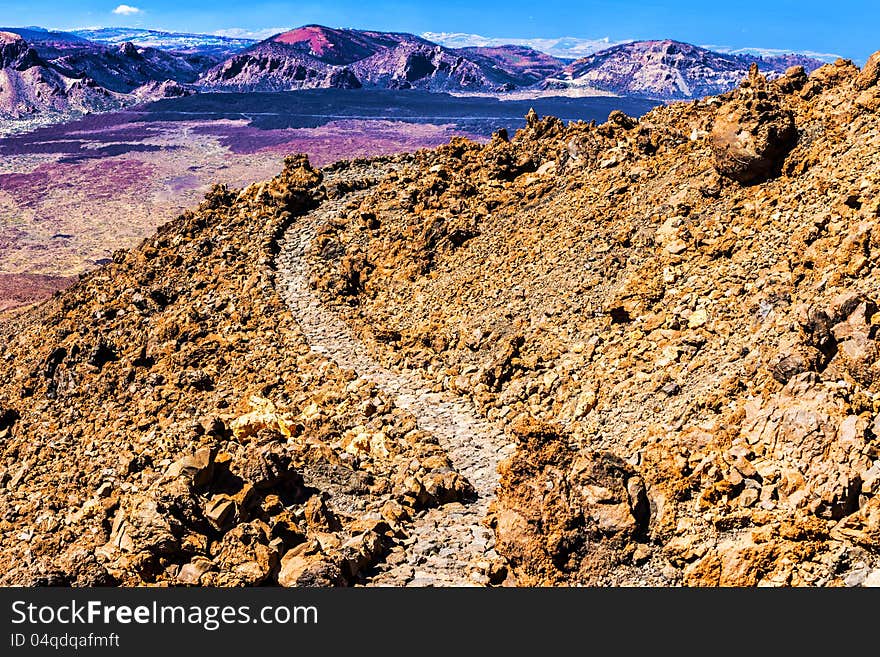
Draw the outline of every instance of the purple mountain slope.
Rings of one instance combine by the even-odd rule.
[[[723,93],[735,87],[745,76],[752,63],[757,63],[761,70],[770,74],[779,74],[792,65],[801,65],[809,72],[821,66],[824,62],[799,55],[789,55],[765,58],[741,54],[722,54],[688,44],[669,40],[636,42],[615,46],[571,63],[559,75],[544,82],[546,88],[587,87],[625,96],[642,96],[663,99],[683,99]]]

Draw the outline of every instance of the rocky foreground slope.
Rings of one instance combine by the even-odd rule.
[[[5,584],[181,584],[250,585],[262,583],[340,585],[357,581],[406,536],[412,516],[436,505],[464,501],[472,492],[431,435],[419,430],[412,416],[397,409],[386,393],[312,351],[278,295],[272,263],[280,236],[295,217],[336,191],[321,188],[321,175],[301,159],[291,159],[278,179],[237,193],[218,187],[197,211],[183,215],[137,249],[115,254],[114,262],[88,276],[38,310],[3,326],[0,416],[2,515],[0,522],[0,571]]]
[[[616,112],[600,126],[531,117],[511,141],[502,132],[484,146],[460,139],[433,151],[316,171],[292,157],[276,179],[238,192],[217,187],[201,205],[42,306],[0,326],[0,567],[5,583],[110,584],[368,584],[402,563],[427,568],[445,547],[430,542],[428,515],[452,516],[473,504],[475,486],[455,466],[458,451],[417,425],[417,417],[396,407],[390,392],[312,348],[283,289],[292,267],[281,243],[323,207],[329,215],[311,245],[310,266],[313,291],[368,347],[357,354],[470,403],[517,445],[500,467],[500,486],[487,519],[495,544],[480,563],[461,565],[473,583],[520,584],[852,585],[880,580],[880,494],[876,252],[880,172],[880,54],[860,70],[844,60],[807,75],[797,67],[771,83],[754,71],[738,90],[720,97],[659,108],[638,120]]]
[[[880,580],[880,487],[877,322],[880,159],[880,54],[861,71],[845,60],[821,68],[809,77],[798,67],[770,84],[754,70],[739,89],[724,96],[655,109],[637,121],[616,112],[604,126],[570,125],[534,116],[512,142],[501,134],[485,147],[461,141],[416,156],[412,163],[382,183],[366,201],[326,224],[313,248],[314,285],[360,333],[386,365],[420,369],[437,387],[473,398],[489,419],[505,423],[520,443],[517,454],[501,466],[501,485],[492,520],[500,550],[509,560],[512,581],[523,584],[619,582],[627,568],[691,585],[838,585]]]

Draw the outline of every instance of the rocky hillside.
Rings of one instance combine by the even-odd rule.
[[[349,68],[330,65],[287,45],[270,42],[262,43],[241,53],[235,55],[205,72],[199,81],[200,87],[209,91],[248,92],[261,91],[283,91],[299,89],[327,88],[353,89],[362,87],[361,83]]]
[[[37,38],[35,47],[18,34],[0,32],[0,118],[12,119],[56,117],[58,121],[77,114],[114,110],[133,103],[191,94],[195,90],[188,84],[195,81],[204,70],[216,62],[213,58],[198,54],[189,55],[170,53],[152,48],[137,47],[130,43],[112,47],[95,44],[65,33],[16,30]]]
[[[729,91],[741,81],[752,64],[757,64],[761,70],[771,75],[780,74],[793,65],[801,65],[809,72],[821,66],[823,62],[798,55],[787,55],[763,58],[740,54],[734,55],[718,53],[688,44],[670,40],[633,42],[613,47],[576,61],[566,67],[562,74],[545,82],[547,88],[586,87],[602,90],[625,96],[631,95],[663,99],[695,98]]]
[[[475,400],[489,420],[505,424],[518,441],[518,452],[501,466],[501,484],[492,519],[499,550],[509,559],[510,583],[682,583],[690,585],[851,585],[880,582],[880,432],[877,267],[880,173],[880,53],[861,70],[843,60],[808,75],[796,67],[771,83],[754,70],[740,88],[721,97],[658,108],[637,120],[616,112],[605,125],[570,125],[536,117],[511,142],[501,133],[485,146],[459,141],[417,157],[320,232],[313,249],[314,285],[388,367],[416,368],[436,386]]]
[[[180,55],[153,48],[137,47],[129,41],[118,46],[111,47],[90,45],[84,48],[71,49],[51,61],[54,67],[70,76],[86,76],[107,89],[122,93],[128,93],[145,84],[170,81],[184,84],[195,82],[204,70],[213,65],[217,61],[212,58],[199,55]]]
[[[506,73],[517,86],[529,86],[540,82],[559,73],[564,68],[564,61],[557,58],[526,46],[508,45],[493,47],[469,47],[456,50],[469,58],[480,63],[488,69],[495,68]]]
[[[0,31],[0,118],[19,118],[40,112],[56,112],[60,113],[105,110],[119,107],[124,103],[122,98],[98,84],[95,80],[55,66],[41,58],[19,35]]]
[[[418,430],[412,417],[394,406],[385,393],[312,351],[277,294],[272,262],[282,233],[298,215],[334,194],[304,159],[290,159],[279,178],[238,192],[217,187],[196,211],[186,213],[131,252],[118,252],[112,263],[88,276],[37,310],[4,325],[0,389],[0,570],[2,583],[99,585],[103,584],[342,585],[357,581],[388,553],[392,541],[406,538],[411,516],[428,508],[464,499],[470,490],[428,433]],[[360,164],[368,178],[372,164]]]
[[[200,83],[209,90],[274,91],[307,88],[354,88],[423,89],[431,91],[504,91],[533,84],[541,79],[541,71],[555,69],[549,63],[556,60],[527,49],[451,50],[411,34],[338,29],[310,25],[273,37],[234,56],[206,73]]]
[[[393,401],[407,395],[364,379],[371,360],[466,403],[516,445],[500,465],[500,481],[488,518],[492,542],[476,530],[468,541],[491,555],[466,577],[481,584],[856,585],[880,581],[880,349],[877,344],[880,157],[880,52],[861,70],[845,60],[808,74],[798,67],[770,82],[753,69],[739,88],[719,97],[657,108],[638,120],[616,111],[605,124],[571,124],[530,115],[526,129],[482,145],[461,139],[414,155],[339,164],[321,172],[292,157],[277,178],[239,191],[216,187],[203,204],[43,305],[0,325],[0,541],[2,583],[95,584],[339,585],[374,582],[383,568],[430,569],[433,556],[456,557],[430,541],[442,518],[466,517],[490,473],[458,456],[480,433],[447,451],[452,430],[440,441]],[[313,317],[305,324],[290,300],[290,263],[281,238],[316,231],[303,274],[331,317],[344,319],[366,347],[354,349],[358,372],[341,369],[327,347],[346,333]]]

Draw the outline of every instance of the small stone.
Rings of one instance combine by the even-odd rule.
[[[339,586],[345,583],[339,567],[330,561],[322,553],[308,554],[294,554],[289,552],[281,559],[281,568],[278,575],[278,584],[284,587],[318,586]]]
[[[755,488],[749,487],[750,488],[745,488],[738,498],[739,504],[743,507],[748,508],[753,506],[756,504],[760,497],[759,491]]]
[[[103,482],[98,488],[95,493],[97,497],[102,498],[109,497],[113,490],[113,484],[110,482]]]
[[[701,308],[701,309],[696,310],[688,317],[688,327],[692,329],[699,328],[705,325],[708,320],[708,314],[706,310]]]
[[[638,544],[632,556],[633,564],[640,565],[646,562],[651,558],[652,552],[651,548],[647,545],[643,544]]]
[[[206,506],[204,513],[205,516],[215,529],[221,530],[231,521],[235,514],[236,509],[236,505],[234,501],[224,496],[215,496]]]
[[[535,172],[538,176],[545,175],[555,174],[557,166],[555,161],[551,160],[542,164]]]
[[[381,515],[390,525],[395,526],[402,524],[410,519],[410,514],[406,507],[393,500],[388,500],[383,506],[381,510]]]
[[[488,586],[490,582],[490,578],[485,573],[478,570],[475,570],[470,573],[470,579],[475,583],[481,586]]]
[[[209,571],[213,568],[213,564],[209,560],[201,558],[197,558],[192,561],[183,565],[177,575],[177,580],[182,584],[197,586],[200,579],[203,574]]]
[[[661,571],[662,576],[668,581],[672,582],[678,580],[680,576],[680,571],[670,564],[666,564]]]
[[[867,587],[880,587],[880,569],[877,569],[868,574],[863,581],[862,586]]]
[[[677,255],[683,253],[688,247],[687,243],[681,239],[676,239],[668,243],[665,248],[667,252],[673,255]]]
[[[164,474],[169,477],[176,477],[185,476],[190,478],[192,485],[197,487],[207,485],[213,477],[215,450],[208,447],[198,449],[193,455],[184,457],[171,464]]]

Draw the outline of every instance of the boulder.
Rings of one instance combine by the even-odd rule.
[[[513,427],[519,443],[515,454],[500,465],[501,486],[492,518],[500,552],[507,557],[517,582],[524,585],[543,585],[563,582],[575,572],[580,582],[592,582],[600,569],[611,567],[622,559],[628,545],[645,535],[650,521],[650,509],[644,481],[632,467],[611,453],[596,451],[575,452],[568,447],[566,436],[555,426],[525,419]]]
[[[257,490],[269,490],[289,483],[302,484],[302,478],[293,466],[291,458],[279,444],[270,444],[269,445],[257,446],[249,445],[242,459],[235,461],[231,470],[245,481],[251,483]]]
[[[311,553],[295,548],[282,557],[280,571],[278,577],[278,583],[285,587],[313,587],[344,586],[345,582],[340,567],[320,552]]]
[[[8,431],[20,418],[20,415],[17,410],[0,407],[0,434]]]
[[[803,66],[792,66],[785,71],[784,75],[774,81],[777,88],[784,93],[793,93],[801,90],[808,81],[808,77]]]
[[[214,547],[214,562],[224,576],[211,583],[217,585],[252,586],[263,584],[277,569],[279,562],[277,551],[270,544],[266,526],[258,521],[239,524],[224,535],[223,539]]]
[[[744,185],[760,183],[776,175],[787,155],[796,142],[797,134],[792,112],[782,107],[775,93],[771,92],[765,79],[757,73],[757,68],[753,67],[749,77],[743,84],[736,97],[718,110],[710,136],[710,143],[715,159],[715,167],[719,173]]]
[[[124,552],[148,552],[156,554],[168,554],[176,552],[180,546],[181,527],[152,498],[139,499],[128,509],[120,509],[117,513],[111,529],[110,544]]]

